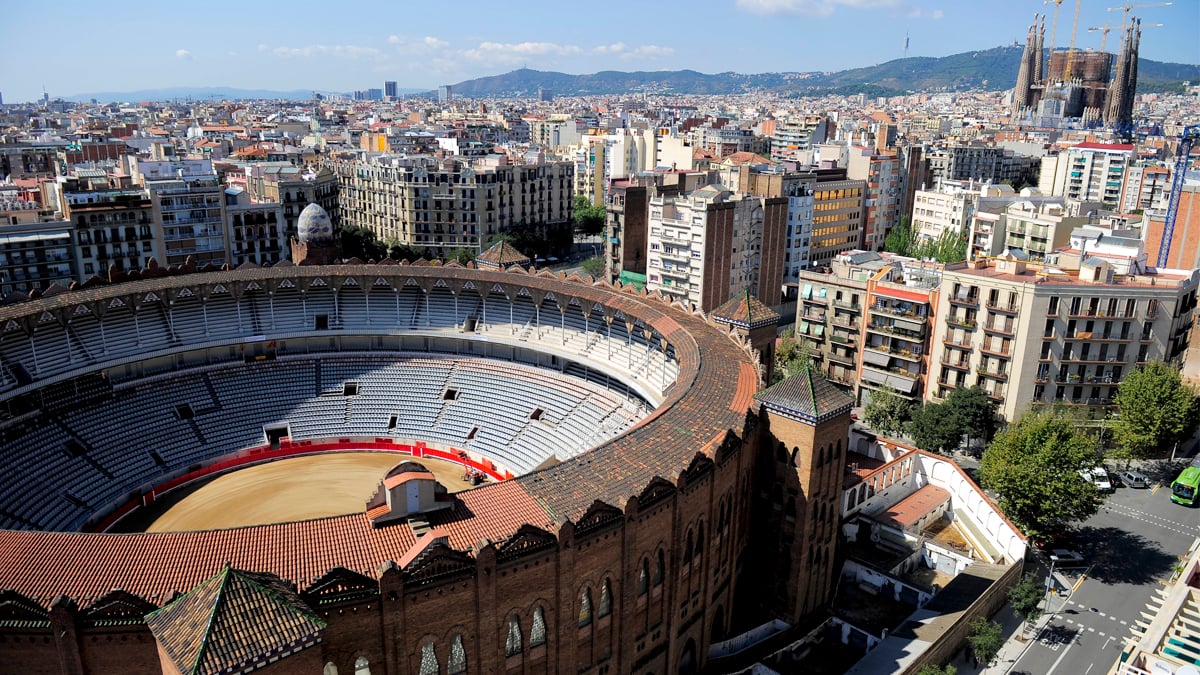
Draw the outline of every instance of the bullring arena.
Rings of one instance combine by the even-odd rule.
[[[345,673],[570,672],[691,672],[703,667],[709,645],[731,631],[737,589],[746,570],[760,422],[751,412],[761,376],[751,348],[734,333],[749,308],[733,300],[725,323],[607,283],[548,274],[387,262],[378,264],[266,267],[167,275],[59,292],[0,307],[0,431],[8,466],[0,496],[0,654],[20,672],[161,672],[187,663],[229,673],[276,666],[283,672]],[[105,534],[177,491],[244,469],[307,458],[311,481],[337,483],[336,457],[348,451],[380,453],[379,492],[370,506],[354,486],[353,511],[242,527],[210,520],[191,531]],[[439,475],[479,476],[484,482],[414,496],[434,481],[407,463],[383,477],[388,465],[423,460],[439,463]],[[836,468],[849,405],[815,415]],[[836,514],[822,503],[821,541],[807,553],[826,578]],[[230,511],[272,486],[262,482],[217,498]],[[254,621],[212,600],[230,594],[253,606]]]

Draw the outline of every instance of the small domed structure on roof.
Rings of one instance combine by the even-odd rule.
[[[302,210],[297,221],[297,238],[300,242],[309,243],[324,243],[332,241],[334,237],[331,219],[323,207],[315,203],[311,203]]]

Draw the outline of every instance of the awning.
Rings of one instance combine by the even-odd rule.
[[[874,351],[869,348],[862,351],[862,356],[863,362],[883,367],[887,367],[890,361],[890,357],[889,355]]]
[[[894,324],[895,327],[915,332],[921,332],[925,327],[923,323],[902,319],[895,319]]]
[[[878,372],[869,368],[863,368],[861,372],[861,379],[867,382],[875,384],[884,385],[888,384],[888,380],[889,376],[885,373]]]
[[[916,381],[897,375],[887,375],[887,384],[897,391],[909,394],[911,394],[916,385]]]
[[[812,294],[812,284],[804,284],[801,297],[804,299],[810,299]]]

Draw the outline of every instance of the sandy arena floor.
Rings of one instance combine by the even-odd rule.
[[[216,529],[318,518],[365,510],[365,503],[390,468],[412,458],[406,455],[388,452],[344,452],[295,457],[249,467],[219,476],[193,491],[152,522],[144,531],[153,532]],[[415,459],[433,472],[438,480],[452,493],[471,487],[461,480],[464,470],[460,465],[432,458]]]

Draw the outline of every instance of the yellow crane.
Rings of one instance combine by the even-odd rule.
[[[1076,0],[1076,5],[1074,14],[1069,48],[1066,57],[1066,62],[1064,69],[1063,82],[1070,83],[1071,77],[1072,63],[1081,4],[1082,0]]]

